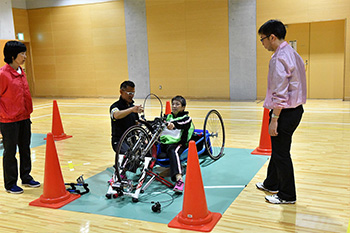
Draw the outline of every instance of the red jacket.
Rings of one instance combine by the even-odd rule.
[[[7,64],[0,69],[0,123],[6,123],[15,122],[28,119],[30,118],[30,115],[33,111],[32,100],[26,76],[21,66],[22,74],[20,74],[11,67],[11,66]]]

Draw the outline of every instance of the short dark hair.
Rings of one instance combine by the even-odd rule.
[[[175,100],[179,101],[184,108],[186,106],[186,102],[185,98],[179,95],[178,95],[174,97],[173,97],[171,101],[173,102]]]
[[[122,84],[121,82],[120,89],[125,89],[129,86],[130,87],[135,88],[135,84],[131,81],[127,80],[128,81],[124,81]]]
[[[273,34],[279,39],[285,39],[286,31],[285,25],[280,21],[278,20],[270,20],[266,22],[259,28],[258,33],[267,36],[271,36],[269,35]]]
[[[14,59],[16,59],[18,54],[24,52],[26,52],[26,46],[22,43],[18,41],[9,41],[5,44],[3,52],[4,56],[4,60],[7,64],[11,64],[12,63]]]

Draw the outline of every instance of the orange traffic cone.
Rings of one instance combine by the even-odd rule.
[[[269,124],[269,110],[265,108],[264,109],[264,113],[262,123],[260,139],[259,147],[258,147],[250,154],[263,155],[268,155],[270,156],[272,151],[271,146],[271,140],[270,136],[268,132]]]
[[[65,134],[63,128],[61,119],[58,107],[57,102],[55,99],[53,102],[53,107],[52,126],[52,133],[55,141],[57,141],[65,139],[72,137],[73,136],[67,135]]]
[[[203,183],[201,174],[196,146],[195,142],[192,139],[189,143],[187,169],[182,211],[168,224],[169,227],[176,228],[199,231],[204,231],[208,232],[212,230],[221,217],[221,214],[208,211],[207,206]]]
[[[171,106],[170,101],[166,101],[166,104],[165,115],[171,114]]]
[[[62,175],[55,145],[52,133],[47,133],[47,139],[45,161],[44,185],[43,190],[43,194],[37,199],[29,203],[30,206],[36,206],[52,208],[56,209],[61,207],[80,197],[80,195],[72,194],[66,190]]]

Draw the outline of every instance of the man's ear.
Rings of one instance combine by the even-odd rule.
[[[122,94],[122,89],[120,89],[120,94]]]
[[[274,41],[278,38],[273,34],[271,34],[270,36],[270,40]]]

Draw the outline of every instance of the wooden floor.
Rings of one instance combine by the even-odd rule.
[[[264,202],[265,193],[255,188],[255,183],[264,180],[267,162],[223,215],[212,232],[347,232],[350,216],[350,103],[339,100],[308,100],[302,121],[294,136],[292,148],[298,199],[296,205],[275,205]],[[110,143],[110,122],[108,113],[110,105],[115,99],[91,98],[74,98],[72,99],[57,99],[65,133],[74,137],[63,141],[55,142],[65,182],[74,182],[82,173],[86,179],[113,165],[114,155]],[[0,232],[187,232],[187,231],[168,228],[165,224],[138,221],[120,218],[30,206],[27,204],[38,198],[43,192],[43,187],[35,189],[24,188],[24,194],[16,195],[0,191]],[[207,111],[213,108],[219,110],[225,121],[227,147],[255,149],[259,144],[262,117],[263,113],[262,102],[243,102],[207,101],[189,100],[187,109],[194,120],[196,128],[202,128],[203,120]],[[51,131],[52,99],[34,98],[34,111],[32,115],[32,132],[45,134]],[[32,175],[42,183],[44,179],[45,146],[32,148],[33,166]],[[152,100],[145,115],[152,116],[159,114],[157,102]],[[3,187],[3,181],[1,177],[0,186]],[[135,101],[141,104],[142,100]]]

